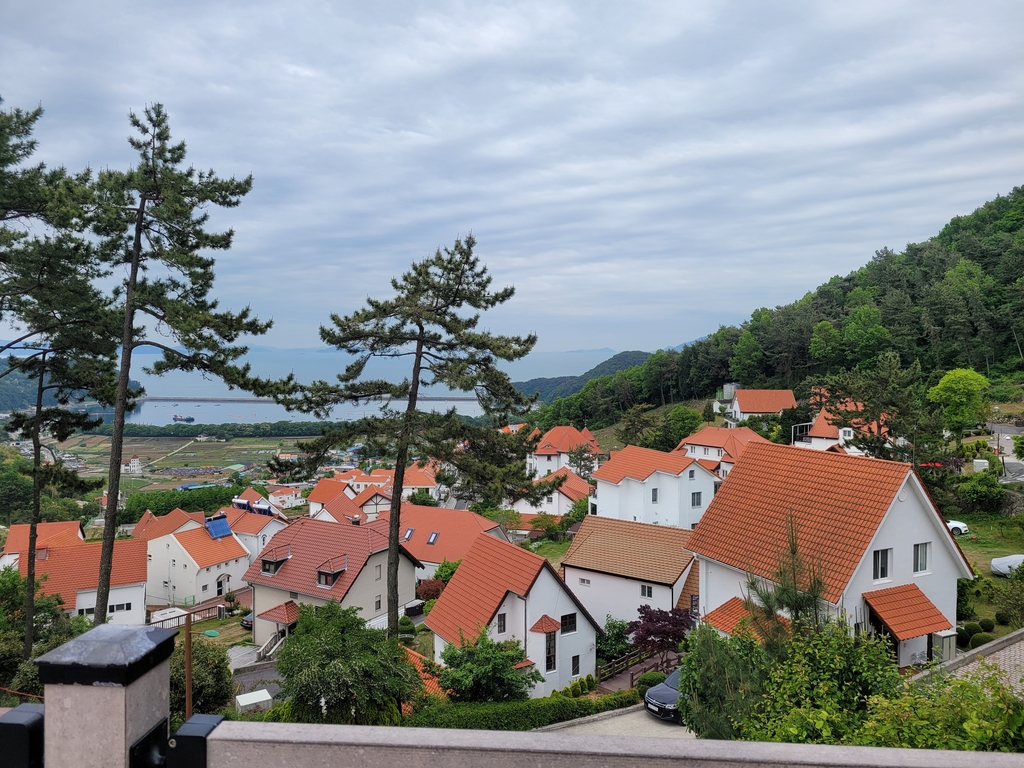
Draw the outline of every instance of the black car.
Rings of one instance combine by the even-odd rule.
[[[241,619],[241,626],[245,629],[252,629],[253,623],[253,613],[251,612]]]
[[[678,689],[680,677],[680,669],[673,672],[661,683],[651,688],[646,692],[644,704],[647,711],[657,717],[663,719],[681,722],[681,718],[678,707],[679,694]]]

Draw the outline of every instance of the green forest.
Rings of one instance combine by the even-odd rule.
[[[713,397],[724,383],[735,381],[748,388],[792,388],[799,399],[806,399],[815,383],[844,369],[869,369],[883,352],[895,352],[904,366],[920,364],[922,385],[934,385],[946,370],[972,367],[992,381],[991,398],[1001,401],[1019,400],[1024,382],[1024,323],[1020,322],[1024,304],[1024,187],[1018,187],[1005,196],[998,196],[969,215],[955,217],[935,236],[925,242],[910,244],[900,253],[884,247],[864,266],[844,277],[837,276],[789,305],[756,309],[742,326],[723,326],[709,336],[678,351],[657,351],[640,365],[589,380],[580,391],[541,407],[536,416],[540,428],[566,423],[598,429],[616,423],[624,412],[638,404],[660,405]]]

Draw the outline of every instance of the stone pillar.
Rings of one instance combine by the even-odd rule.
[[[93,629],[37,659],[40,679],[44,685],[45,707],[44,727],[46,768],[128,768],[131,746],[158,727],[162,730],[161,737],[166,742],[169,716],[169,658],[173,650],[176,630],[159,628],[107,624]]]

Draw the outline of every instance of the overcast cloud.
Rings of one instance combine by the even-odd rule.
[[[238,232],[234,249],[218,258],[218,292],[225,306],[251,305],[276,323],[263,345],[316,347],[316,328],[332,311],[346,313],[389,289],[388,278],[469,230],[499,284],[514,283],[518,295],[487,320],[494,331],[539,333],[539,349],[653,349],[677,344],[747,318],[753,308],[791,302],[830,277],[859,267],[884,245],[896,248],[934,235],[945,222],[1024,182],[1024,3],[1008,2],[730,2],[346,3],[293,2],[6,3],[0,13],[0,91],[6,107],[45,107],[38,134],[42,159],[73,168],[129,165],[127,112],[158,100],[168,108],[175,137],[188,141],[191,162],[226,175],[254,174],[255,188],[239,208],[215,217]]]

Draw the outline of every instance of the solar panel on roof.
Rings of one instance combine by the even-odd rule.
[[[209,533],[212,538],[217,539],[231,535],[231,530],[226,516],[217,516],[209,519],[206,524]]]

